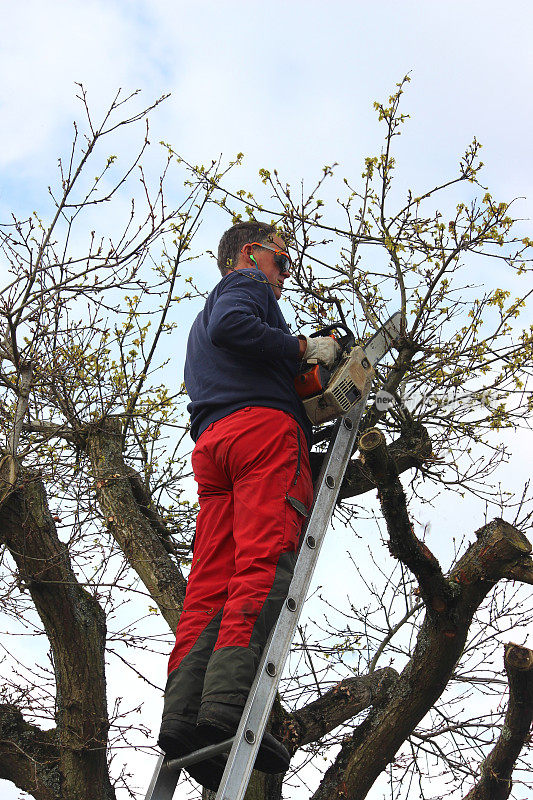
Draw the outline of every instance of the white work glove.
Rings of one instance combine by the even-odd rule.
[[[332,368],[335,362],[339,352],[340,346],[334,338],[330,337],[321,337],[307,338],[306,336],[307,346],[303,356],[303,360],[309,363],[321,363],[327,367]]]

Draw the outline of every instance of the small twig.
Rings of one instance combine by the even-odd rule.
[[[298,628],[302,641],[302,645],[308,662],[314,678],[318,694],[321,698],[322,692],[312,660],[311,655],[309,651],[302,626],[299,625]]]

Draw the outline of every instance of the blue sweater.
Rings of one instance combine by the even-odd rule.
[[[242,408],[249,406],[261,406],[283,410],[291,414],[301,426],[311,447],[312,427],[294,387],[294,378],[298,371],[299,339],[290,333],[273,292],[264,274],[259,269],[239,269],[225,275],[210,294],[203,309],[194,322],[189,335],[185,367],[185,384],[191,401],[188,406],[191,419],[191,435],[194,442],[210,424]]]

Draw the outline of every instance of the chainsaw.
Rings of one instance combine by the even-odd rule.
[[[366,344],[364,349],[360,346],[356,346],[354,333],[343,323],[339,322],[323,328],[313,333],[310,338],[332,335],[340,346],[339,354],[331,370],[320,364],[311,365],[305,361],[302,365],[302,371],[295,377],[295,388],[313,425],[319,425],[345,415],[360,399],[373,379],[375,374],[370,359],[373,350],[384,342],[389,342],[399,336],[399,326],[401,315],[397,312],[376,332]],[[339,332],[345,335],[338,336]]]

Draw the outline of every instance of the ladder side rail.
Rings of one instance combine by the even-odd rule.
[[[251,772],[276,694],[279,682],[291,645],[319,554],[357,434],[359,423],[365,408],[368,395],[368,390],[351,412],[337,422],[336,431],[325,458],[312,511],[302,537],[302,544],[286,601],[268,640],[237,731],[232,749],[215,800],[243,800]]]
[[[172,800],[174,793],[180,774],[181,769],[169,769],[163,753],[160,753],[156,766],[144,800]]]

